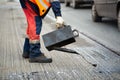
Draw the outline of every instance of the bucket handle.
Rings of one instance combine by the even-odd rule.
[[[75,38],[79,36],[79,31],[77,29],[73,29],[75,30],[72,30],[74,37]]]
[[[75,30],[72,30],[74,36],[73,37],[75,38],[79,36],[79,31],[77,29],[73,29]],[[66,26],[70,27],[70,25],[64,25],[64,27],[68,27]]]

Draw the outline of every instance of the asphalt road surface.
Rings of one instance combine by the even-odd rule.
[[[50,64],[42,64],[30,63],[29,64],[28,59],[23,59],[22,56],[23,46],[25,35],[26,28],[27,24],[24,13],[23,12],[20,6],[17,2],[8,2],[6,3],[0,3],[0,34],[1,35],[0,40],[0,73],[0,80],[120,80],[120,56],[116,55],[117,51],[119,51],[119,34],[118,30],[116,26],[116,22],[112,20],[106,19],[105,19],[103,23],[96,23],[92,22],[91,18],[91,14],[90,8],[82,8],[75,10],[71,8],[66,8],[63,3],[62,5],[63,17],[66,23],[71,25],[73,29],[78,29],[80,33],[78,38],[77,36],[76,41],[75,43],[64,46],[62,47],[67,48],[68,48],[76,51],[79,55],[58,51],[55,50],[51,51],[46,50],[46,49],[43,43],[42,36],[41,39],[41,51],[43,51],[47,57],[51,57],[54,61]],[[56,29],[55,24],[55,19],[53,13],[50,11],[48,16],[43,20],[43,26],[41,34],[41,36],[44,34],[54,30]]]

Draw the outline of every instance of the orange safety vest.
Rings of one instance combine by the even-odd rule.
[[[49,0],[29,0],[38,6],[40,12],[40,16],[43,17],[45,16],[49,9],[50,9],[51,5]]]

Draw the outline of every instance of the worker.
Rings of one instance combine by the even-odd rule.
[[[64,24],[64,21],[61,14],[61,6],[59,0],[20,0],[20,3],[25,14],[27,21],[28,24],[26,32],[27,38],[26,36],[23,48],[23,55],[22,53],[23,58],[29,58],[29,62],[34,63],[50,63],[52,62],[52,58],[48,58],[43,54],[45,53],[41,52],[40,47],[41,49],[40,42],[40,36],[39,36],[41,31],[42,25],[42,20],[46,15],[51,7],[53,11],[56,19],[56,26],[57,28],[61,28]]]

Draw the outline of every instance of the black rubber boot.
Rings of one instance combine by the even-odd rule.
[[[29,62],[34,63],[51,63],[52,61],[52,59],[51,58],[47,58],[40,50],[40,43],[35,43],[37,44],[30,44],[30,49]]]
[[[25,58],[29,58],[29,52],[23,52],[22,57]]]
[[[30,48],[29,39],[27,38],[25,38],[25,40],[24,44],[22,57],[25,58],[29,58],[30,50],[29,52]]]
[[[51,63],[52,62],[52,58],[48,58],[43,54],[42,54],[39,56],[34,58],[30,58],[29,61],[31,63]]]

